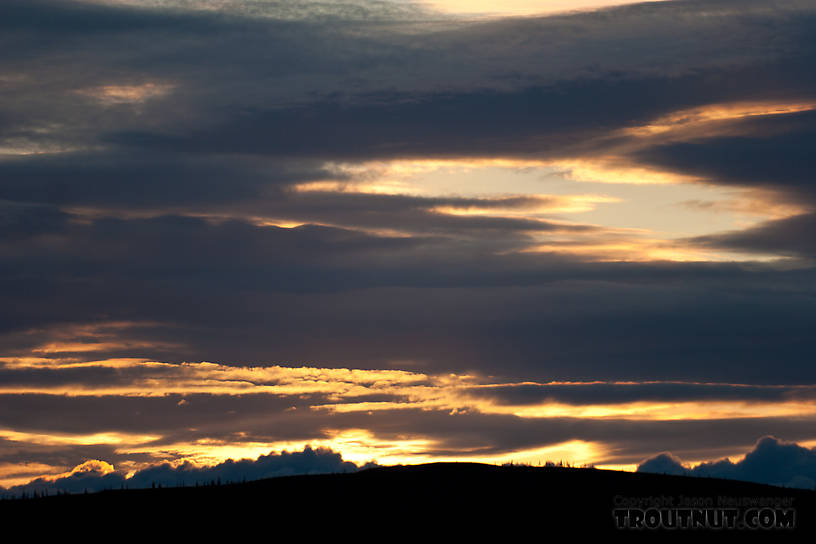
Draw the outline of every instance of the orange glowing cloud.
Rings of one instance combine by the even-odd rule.
[[[701,127],[706,124],[721,121],[732,121],[755,117],[783,115],[804,112],[816,109],[816,102],[781,103],[771,102],[733,102],[707,105],[701,107],[678,111],[656,119],[647,125],[627,128],[622,130],[623,134],[639,137],[648,137],[673,131],[679,131]]]
[[[0,429],[0,438],[15,442],[50,446],[61,445],[105,445],[138,444],[150,442],[162,437],[155,435],[145,435],[116,432],[102,432],[89,434],[47,433],[38,433],[17,431],[9,429]]]
[[[101,460],[92,459],[86,461],[79,465],[78,465],[68,472],[56,475],[47,476],[46,479],[54,480],[79,474],[90,473],[95,473],[101,475],[109,474],[115,471],[113,465]]]
[[[90,97],[105,105],[132,104],[141,104],[149,100],[167,95],[173,90],[174,86],[169,84],[148,82],[143,84],[135,85],[106,85],[84,89],[76,91],[78,94]]]
[[[38,477],[45,478],[56,470],[63,470],[64,467],[55,467],[47,464],[35,462],[25,462],[21,463],[4,463],[0,464],[0,486],[9,487],[26,483]]]
[[[298,184],[293,187],[296,192],[331,192],[384,194],[422,196],[436,196],[439,192],[433,187],[422,183],[418,183],[418,179],[426,175],[440,172],[448,175],[463,174],[477,170],[491,168],[499,168],[507,170],[523,170],[547,167],[549,163],[539,159],[528,159],[497,157],[480,158],[416,159],[399,159],[387,161],[339,162],[328,162],[323,166],[343,181],[331,180],[322,180]]]
[[[134,432],[100,431],[73,434],[8,428],[0,429],[0,439],[22,446],[56,448],[70,446],[112,446],[117,456],[144,455],[150,460],[120,464],[120,469],[132,472],[158,460],[210,465],[230,459],[255,458],[271,451],[298,450],[308,446],[330,448],[356,464],[376,460],[383,464],[402,464],[462,459],[491,463],[543,463],[550,460],[563,460],[577,466],[616,458],[605,444],[578,439],[540,447],[506,450],[487,445],[465,445],[452,448],[421,432],[381,436],[365,427],[365,419],[380,412],[405,411],[434,411],[465,418],[473,414],[512,416],[523,420],[563,418],[627,421],[632,422],[816,416],[816,401],[811,388],[799,387],[804,395],[780,396],[778,401],[753,401],[750,394],[736,400],[705,396],[697,400],[633,400],[625,402],[592,402],[591,397],[578,395],[575,403],[568,401],[570,389],[588,386],[644,386],[673,383],[683,386],[741,388],[741,384],[718,384],[675,382],[504,382],[473,374],[431,374],[399,370],[266,366],[233,366],[209,362],[174,364],[135,358],[92,361],[52,361],[46,357],[6,358],[0,360],[7,372],[34,368],[56,372],[57,377],[62,369],[114,368],[127,373],[131,381],[108,384],[59,384],[59,380],[49,380],[50,386],[15,386],[12,380],[1,388],[5,394],[34,393],[69,396],[114,395],[137,397],[196,394],[226,395],[236,399],[244,394],[292,397],[297,415],[312,422],[314,435],[296,440],[265,439],[251,431],[242,432],[242,417],[237,417],[229,436],[210,436],[191,427],[192,438],[162,436],[157,432]],[[542,394],[541,402],[515,401],[512,394],[502,396],[491,391],[511,391],[515,386],[540,387],[555,394]],[[42,471],[55,478],[80,472],[109,473],[114,467],[100,461],[88,461],[68,472]],[[8,481],[19,481],[32,473],[20,470],[6,474]],[[193,410],[197,401],[186,402],[183,398],[176,403],[179,410]],[[628,468],[624,464],[605,467]],[[355,413],[361,417],[343,417]],[[265,414],[274,420],[276,414]]]
[[[566,177],[575,181],[620,184],[663,184],[696,183],[707,181],[702,178],[637,164],[626,157],[633,151],[659,142],[680,141],[733,133],[737,134],[740,130],[733,122],[757,117],[778,116],[816,110],[816,102],[808,101],[782,103],[766,102],[744,102],[716,103],[694,108],[679,110],[654,119],[646,124],[624,128],[610,134],[611,138],[606,144],[608,151],[605,156],[563,158],[547,162],[543,165],[561,170]]]
[[[520,250],[526,253],[553,253],[577,256],[595,262],[646,262],[661,261],[684,262],[723,262],[746,261],[773,261],[779,258],[775,255],[740,254],[742,253],[695,247],[681,241],[676,242],[649,238],[623,238],[623,239],[593,242],[574,239],[564,241],[552,240]]]
[[[481,448],[461,448],[449,454],[430,453],[439,446],[435,441],[419,436],[407,436],[399,438],[381,439],[365,429],[328,430],[329,438],[300,441],[229,443],[222,441],[199,441],[191,443],[177,443],[161,446],[145,446],[129,449],[128,453],[148,454],[156,458],[177,459],[172,464],[180,464],[179,458],[200,466],[213,465],[230,459],[254,458],[271,452],[300,450],[307,446],[314,448],[328,448],[341,454],[344,460],[353,462],[359,465],[372,461],[386,465],[453,461],[465,459],[469,461],[497,464],[513,462],[518,463],[542,464],[550,460],[562,460],[573,465],[591,464],[595,460],[603,458],[608,454],[603,444],[579,440],[573,440],[544,447],[497,452],[488,452]]]
[[[98,352],[153,349],[160,348],[170,349],[182,347],[179,343],[163,342],[134,338],[140,329],[168,325],[151,322],[110,321],[97,323],[62,324],[46,328],[29,329],[17,334],[21,340],[32,339],[36,342],[38,338],[47,337],[46,341],[41,340],[25,353],[15,357],[8,355],[0,358],[0,363],[35,366],[52,366],[56,364],[67,364],[80,361],[76,355]],[[61,357],[54,357],[54,355],[64,355]],[[122,362],[126,359],[115,359]],[[74,354],[69,357],[64,354]]]
[[[55,353],[79,353],[128,349],[142,349],[160,346],[154,342],[72,342],[68,343],[64,342],[50,342],[34,348],[33,352],[46,354]],[[169,347],[171,347],[175,345],[162,344]]]
[[[7,369],[44,368],[110,368],[129,369],[131,377],[127,383],[108,384],[72,383],[35,386],[21,386],[10,383],[0,387],[0,392],[8,394],[39,393],[71,396],[108,395],[143,397],[202,394],[219,395],[250,395],[265,394],[281,396],[318,395],[323,399],[310,406],[312,410],[329,414],[399,410],[432,410],[456,413],[504,414],[527,418],[567,417],[648,420],[709,419],[816,415],[816,402],[809,400],[789,400],[773,402],[706,400],[665,403],[654,401],[639,401],[624,403],[573,404],[551,401],[534,404],[505,404],[472,392],[476,389],[510,384],[495,384],[477,376],[462,374],[433,375],[397,370],[367,370],[340,368],[261,366],[232,366],[210,362],[173,364],[139,359],[126,359],[65,363],[48,366],[39,361],[19,363],[12,359],[2,362]],[[150,435],[133,436],[116,433],[99,433],[88,435],[42,435],[0,429],[0,436],[11,440],[47,444],[120,444],[151,441],[158,437]],[[372,395],[392,397],[385,400],[348,402],[348,397],[363,397]],[[581,384],[559,384],[574,387]]]
[[[618,156],[607,156],[605,157],[564,159],[549,162],[548,166],[561,170],[565,176],[574,181],[617,184],[665,184],[690,183],[702,181],[699,177],[684,175],[665,170],[661,170],[632,163]]]

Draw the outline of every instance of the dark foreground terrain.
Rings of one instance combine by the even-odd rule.
[[[811,541],[816,532],[816,492],[725,480],[558,467],[496,466],[466,463],[441,463],[424,465],[375,468],[355,473],[284,477],[236,484],[196,487],[105,491],[94,494],[21,499],[0,501],[0,520],[5,528],[18,527],[31,536],[53,531],[89,537],[121,538],[139,533],[160,538],[173,534],[190,537],[227,534],[236,539],[247,536],[260,537],[265,541],[350,537],[355,540],[401,541],[406,540],[438,541],[478,537],[501,541],[564,541],[563,535],[618,536],[625,540],[771,540]],[[689,527],[664,528],[672,523]]]

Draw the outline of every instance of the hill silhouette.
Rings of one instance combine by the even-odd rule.
[[[360,532],[386,539],[489,536],[513,540],[538,534],[541,541],[559,532],[596,536],[661,537],[734,539],[799,538],[816,534],[816,492],[728,480],[564,467],[499,466],[471,463],[435,463],[422,465],[380,467],[342,474],[290,476],[240,483],[189,487],[102,491],[97,493],[18,499],[0,501],[0,519],[43,526],[43,521],[73,528],[91,519],[98,529],[140,526],[172,527],[189,536],[227,528],[232,532],[269,531],[270,536],[284,527],[309,535]],[[755,517],[756,528],[648,528],[642,521],[639,528],[619,527],[614,510],[648,510],[650,506],[684,507],[683,500],[691,498],[699,509],[735,506],[742,521],[745,510],[795,509],[793,526],[761,528]]]

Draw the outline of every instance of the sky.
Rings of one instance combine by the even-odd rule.
[[[816,479],[816,236],[816,196],[811,159],[816,151],[816,1],[753,0],[581,1],[476,1],[4,0],[0,10],[0,486],[99,487],[167,478],[247,477],[443,460],[542,463],[551,461],[618,469],[722,474],[808,488]],[[798,459],[794,473],[773,471],[791,458]]]

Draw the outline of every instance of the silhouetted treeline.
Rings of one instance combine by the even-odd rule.
[[[430,540],[484,537],[509,542],[532,537],[541,542],[549,541],[559,532],[608,537],[615,534],[626,541],[633,538],[747,540],[759,537],[776,541],[792,538],[799,539],[816,533],[816,491],[774,487],[737,481],[552,466],[539,467],[520,465],[497,466],[468,463],[439,463],[424,465],[373,468],[354,473],[282,477],[234,484],[212,481],[207,485],[130,490],[113,490],[83,495],[65,495],[0,501],[0,518],[19,522],[49,520],[67,527],[92,515],[95,524],[119,525],[129,519],[156,526],[170,525],[187,535],[218,527],[239,533],[294,530],[309,541],[320,532],[361,533],[386,541],[419,538]],[[781,528],[714,529],[703,527],[684,529],[649,528],[635,516],[630,519],[637,527],[620,527],[621,508],[637,513],[640,500],[662,498],[708,500],[714,507],[719,500],[751,501],[772,499],[797,510],[794,526]]]

